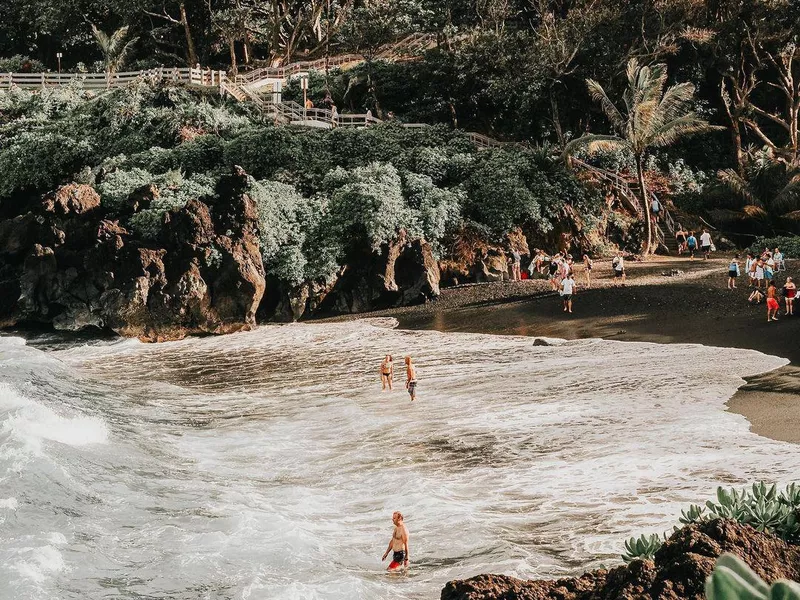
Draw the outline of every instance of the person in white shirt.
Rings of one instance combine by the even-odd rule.
[[[711,235],[705,229],[700,237],[700,241],[701,249],[704,255],[704,259],[708,259],[711,252],[711,248],[712,244]]]
[[[620,284],[625,285],[626,276],[625,272],[624,263],[623,257],[618,253],[612,260],[612,266],[614,273],[614,285],[616,286]]]
[[[564,312],[572,313],[572,298],[575,287],[574,275],[570,273],[561,281],[561,292],[564,308],[563,307]]]

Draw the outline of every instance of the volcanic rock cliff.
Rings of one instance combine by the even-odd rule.
[[[610,600],[614,599],[651,600],[705,599],[704,582],[713,569],[717,558],[724,552],[730,552],[742,558],[761,578],[770,583],[778,579],[800,580],[800,548],[793,546],[774,536],[759,532],[749,526],[732,521],[718,520],[687,526],[673,534],[656,553],[654,560],[635,560],[626,565],[607,570],[597,570],[586,573],[580,577],[556,580],[524,580],[502,575],[481,575],[468,579],[448,582],[441,594],[441,600]]]
[[[238,171],[221,179],[214,199],[192,200],[184,207],[166,214],[158,241],[135,239],[130,232],[103,211],[98,195],[91,186],[75,184],[63,186],[21,215],[0,222],[0,282],[3,292],[0,302],[0,325],[6,327],[26,323],[51,323],[56,329],[77,330],[92,326],[110,329],[120,334],[149,341],[175,340],[194,333],[225,333],[248,329],[255,324],[255,314],[265,290],[265,275],[257,238],[257,214],[254,203],[245,192],[246,174]],[[130,197],[127,209],[133,212],[152,201],[153,186],[146,186]]]

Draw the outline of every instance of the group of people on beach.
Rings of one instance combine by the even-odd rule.
[[[695,255],[698,250],[702,253],[705,260],[709,258],[712,252],[716,250],[709,232],[705,228],[700,236],[699,243],[694,231],[686,231],[679,223],[675,232],[675,236],[678,247],[678,255],[685,253],[689,254],[691,260],[694,260]]]
[[[393,380],[394,376],[393,365],[393,359],[392,355],[387,354],[381,363],[380,368],[380,376],[382,387],[382,391],[393,390]],[[416,368],[410,356],[405,356],[404,360],[406,371],[406,388],[410,396],[411,401],[416,400],[416,395],[417,379]]]
[[[777,247],[772,250],[766,248],[759,254],[751,252],[747,254],[745,265],[751,291],[748,301],[752,304],[759,304],[766,299],[767,313],[767,323],[776,321],[780,309],[779,294],[775,279],[776,274],[786,270],[784,256]],[[787,276],[780,292],[783,298],[785,306],[785,316],[794,316],[793,305],[797,292],[797,288],[791,276]],[[741,274],[738,253],[732,260],[728,268],[728,289],[737,289],[736,280]]]

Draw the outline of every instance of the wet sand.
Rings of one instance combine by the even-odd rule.
[[[778,322],[767,323],[765,305],[748,305],[747,279],[740,278],[738,290],[727,290],[727,257],[708,261],[661,258],[647,263],[629,263],[625,266],[629,276],[626,287],[613,287],[609,263],[595,263],[593,287],[589,289],[580,288],[574,298],[574,314],[564,314],[558,294],[548,291],[547,282],[539,280],[475,285],[444,289],[439,300],[421,306],[400,308],[373,313],[368,316],[396,316],[403,328],[552,337],[571,339],[594,338],[665,343],[698,343],[711,346],[746,348],[789,359],[791,366],[750,380],[729,403],[730,410],[743,415],[750,421],[754,432],[775,439],[800,443],[800,371],[800,317],[781,317]],[[576,282],[584,284],[581,266],[576,272]],[[674,269],[684,272],[676,276],[663,276]],[[776,281],[778,287],[783,286],[784,272]]]

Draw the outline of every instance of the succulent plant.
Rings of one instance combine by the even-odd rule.
[[[740,559],[734,555],[726,553],[720,556],[712,573],[706,580],[705,588],[707,600],[800,600],[800,584],[784,580],[778,581],[769,586],[762,580]]]
[[[632,537],[625,542],[625,553],[621,556],[625,562],[629,562],[635,559],[652,559],[657,551],[662,546],[662,541],[658,534],[643,535],[638,538]]]
[[[685,524],[693,524],[703,522],[708,520],[708,516],[704,514],[706,508],[698,505],[690,505],[689,509],[680,511],[682,515],[679,519],[680,523]]]

